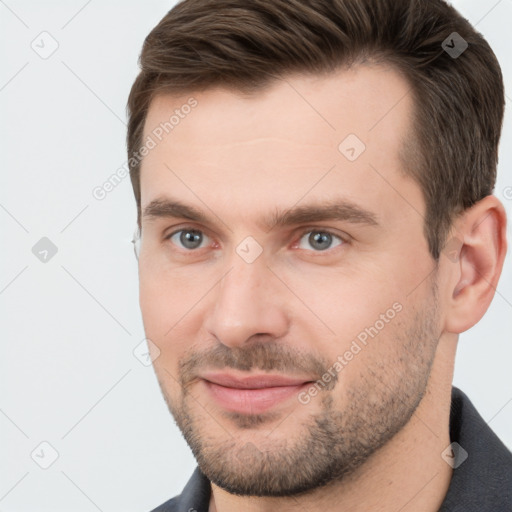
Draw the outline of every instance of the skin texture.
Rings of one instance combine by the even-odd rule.
[[[290,76],[251,98],[220,88],[179,96],[163,95],[153,99],[145,126],[145,137],[193,95],[198,104],[144,159],[141,174],[142,211],[155,199],[174,199],[205,212],[207,223],[172,217],[143,216],[139,263],[140,301],[146,335],[160,351],[153,364],[166,402],[202,469],[212,482],[211,511],[258,510],[438,510],[448,489],[452,469],[440,456],[449,444],[449,412],[452,375],[458,335],[479,321],[491,301],[506,251],[504,208],[494,196],[488,196],[455,220],[449,252],[443,252],[437,265],[430,255],[423,231],[425,205],[419,186],[403,174],[404,165],[399,156],[402,143],[411,129],[412,100],[407,83],[393,69],[367,65],[321,77]],[[211,398],[200,375],[219,368],[235,375],[280,374],[318,382],[329,368],[335,376],[306,403],[295,396],[258,415],[230,413]],[[265,228],[261,221],[278,210],[343,199],[373,213],[378,225],[336,220],[312,220],[292,226]],[[353,162],[337,147],[350,134],[355,134],[367,147]],[[198,249],[187,248],[181,233],[165,239],[179,229],[200,231]],[[256,245],[244,245],[251,236],[264,251],[249,264],[237,251],[240,244],[254,254]],[[378,331],[356,350],[353,343],[371,325]],[[323,251],[312,235],[328,232]]]

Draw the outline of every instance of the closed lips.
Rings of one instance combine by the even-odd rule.
[[[296,378],[277,375],[272,375],[264,374],[241,377],[236,377],[230,374],[211,373],[200,376],[205,380],[221,386],[239,389],[256,389],[291,386],[299,386],[312,381],[310,378]]]

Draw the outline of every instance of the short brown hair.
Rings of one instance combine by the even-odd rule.
[[[442,0],[183,0],[170,10],[145,39],[139,61],[141,70],[132,87],[127,106],[129,118],[127,140],[130,174],[137,205],[137,221],[140,229],[140,160],[129,158],[141,148],[144,125],[150,103],[157,93],[181,94],[219,86],[253,94],[290,73],[326,74],[344,66],[370,61],[385,63],[395,67],[408,81],[414,101],[414,131],[404,144],[405,171],[421,186],[426,204],[424,231],[433,258],[437,261],[455,216],[492,192],[495,184],[499,142],[505,105],[503,78],[497,59],[487,42],[455,9]],[[469,47],[458,56],[445,51],[455,46],[454,40]]]

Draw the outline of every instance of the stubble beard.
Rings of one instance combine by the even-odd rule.
[[[160,378],[159,383],[170,411],[195,457],[201,470],[209,480],[230,493],[243,496],[276,497],[296,496],[342,480],[352,474],[409,422],[426,391],[438,341],[436,329],[437,304],[435,290],[430,308],[416,313],[412,321],[399,332],[389,346],[400,347],[387,361],[372,361],[357,382],[345,382],[341,379],[345,408],[337,411],[333,394],[340,393],[340,385],[325,392],[310,403],[320,403],[316,414],[312,414],[296,426],[295,432],[279,437],[280,412],[255,415],[222,413],[230,419],[228,429],[221,428],[214,422],[221,423],[227,419],[214,419],[191,395],[185,386],[178,403],[171,401]],[[277,429],[267,439],[258,434],[258,425],[275,424]],[[220,435],[212,434],[211,425]],[[380,343],[378,336],[371,343]],[[302,408],[307,406],[298,403],[296,407]],[[227,434],[227,430],[241,435]],[[372,350],[370,345],[363,350]]]

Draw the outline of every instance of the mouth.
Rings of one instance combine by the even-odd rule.
[[[220,373],[209,373],[201,376],[207,392],[214,402],[225,410],[245,414],[260,414],[288,401],[314,382],[309,378],[297,378],[278,375],[271,375],[265,374],[237,377],[232,374]]]

